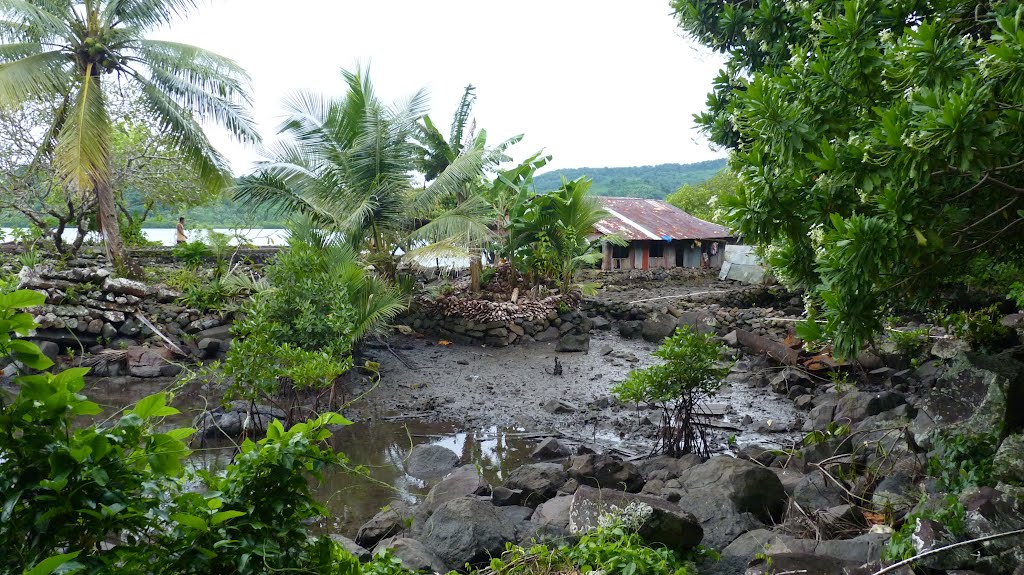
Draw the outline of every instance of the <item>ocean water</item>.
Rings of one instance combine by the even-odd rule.
[[[256,228],[238,229],[214,228],[215,232],[226,234],[231,237],[231,244],[237,244],[240,239],[256,246],[276,246],[287,245],[288,230],[277,228]],[[459,269],[468,268],[468,258],[452,257],[424,257],[415,257],[416,262],[423,267],[435,267]],[[143,233],[148,240],[158,242],[166,247],[175,245],[175,228],[144,228]],[[185,229],[189,241],[196,241],[205,239],[206,231],[202,229]],[[0,241],[12,241],[13,228],[0,228]],[[65,230],[62,236],[68,242],[73,241],[77,233],[77,228],[70,228]],[[100,242],[100,238],[98,233],[92,232],[86,237],[86,241]]]

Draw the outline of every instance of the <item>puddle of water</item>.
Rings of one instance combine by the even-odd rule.
[[[318,527],[327,532],[353,536],[358,528],[392,500],[400,500],[415,503],[423,497],[437,480],[428,482],[408,475],[404,470],[404,463],[412,447],[419,444],[436,444],[447,448],[459,455],[462,464],[475,464],[491,484],[500,484],[511,471],[531,461],[529,455],[537,441],[536,434],[524,434],[521,429],[492,427],[470,431],[459,430],[453,423],[437,422],[372,420],[343,427],[332,436],[330,443],[335,450],[345,453],[352,465],[365,466],[369,471],[368,477],[336,469],[325,470],[323,482],[314,486],[315,497],[329,509],[330,515]],[[168,382],[147,382],[143,384],[119,385],[116,380],[97,380],[84,392],[105,409],[100,418],[109,417],[122,407],[167,387]],[[224,438],[194,444],[190,465],[213,471],[224,469],[234,454],[234,444]],[[184,398],[178,395],[174,405],[183,412],[165,420],[165,428],[189,426],[206,403],[200,398]]]

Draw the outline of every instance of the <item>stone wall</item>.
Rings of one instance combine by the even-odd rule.
[[[502,347],[513,344],[537,341],[544,342],[558,340],[568,335],[584,335],[592,329],[593,322],[583,314],[577,311],[570,311],[563,313],[553,310],[540,317],[507,319],[486,322],[467,318],[460,315],[448,315],[439,313],[434,307],[421,302],[414,305],[400,322],[405,324],[417,331],[462,344],[488,345],[494,347]]]
[[[46,348],[60,354],[69,350],[77,354],[84,352],[95,355],[107,350],[130,350],[134,347],[170,348],[165,340],[146,324],[142,317],[185,354],[201,357],[225,349],[231,316],[202,312],[176,304],[179,293],[161,286],[152,286],[133,280],[112,277],[111,270],[93,264],[90,260],[70,261],[60,269],[50,265],[22,268],[19,274],[19,288],[40,291],[46,295],[46,304],[30,311],[39,325],[31,338],[38,343],[47,343]],[[118,373],[100,373],[100,375],[114,375]]]

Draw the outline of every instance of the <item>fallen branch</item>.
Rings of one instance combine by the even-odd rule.
[[[986,536],[952,544],[931,550],[917,555],[899,562],[875,572],[871,575],[883,575],[893,572],[902,567],[911,565],[915,561],[956,548],[972,544],[998,539],[1015,535],[1024,535],[1024,528],[1012,531],[993,535]]]

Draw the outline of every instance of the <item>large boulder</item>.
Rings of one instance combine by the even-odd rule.
[[[586,353],[589,351],[590,339],[589,333],[578,333],[574,331],[563,335],[559,339],[556,345],[556,351],[563,352],[579,352]]]
[[[446,502],[456,499],[476,495],[485,495],[490,493],[490,487],[475,465],[464,465],[455,469],[430,490],[422,502],[416,509],[416,515],[417,523],[421,522],[427,518],[439,507]]]
[[[773,565],[777,557],[784,558],[788,556],[813,556],[823,559],[823,565],[840,565],[840,569],[833,571],[811,570],[807,572],[819,575],[828,575],[848,573],[873,573],[875,569],[864,571],[852,571],[853,568],[878,561],[891,535],[868,533],[849,539],[822,540],[797,538],[786,534],[763,529],[758,529],[744,534],[720,551],[723,563],[749,562],[756,566],[756,555],[763,555],[761,562],[771,558]]]
[[[457,466],[460,460],[459,456],[451,450],[443,446],[430,444],[422,444],[414,447],[410,453],[405,463],[407,473],[415,478],[426,479],[440,477],[447,473]]]
[[[416,539],[405,537],[395,537],[380,542],[374,550],[374,555],[382,554],[386,551],[390,551],[391,555],[399,559],[405,569],[417,573],[423,572],[436,573],[446,573],[448,568],[442,559],[432,552],[422,543]]]
[[[996,480],[1007,484],[1024,486],[1024,433],[1018,433],[1005,438],[1000,445],[995,455],[993,463],[993,476]]]
[[[950,362],[948,367],[937,380],[931,393],[917,404],[917,416],[912,427],[917,443],[929,449],[931,434],[936,430],[964,434],[988,433],[1005,425],[1007,430],[1012,433],[1024,432],[1024,394],[1014,390],[1024,389],[1024,364],[1006,356],[989,357],[968,353],[958,353]]]
[[[673,334],[676,328],[677,320],[674,316],[667,314],[653,314],[643,321],[641,328],[641,336],[646,340],[655,343],[659,343]]]
[[[702,334],[711,334],[715,333],[718,323],[717,319],[714,314],[706,311],[699,310],[697,311],[685,311],[680,313],[676,322],[676,327],[685,327]]]
[[[833,419],[842,423],[857,423],[868,417],[888,411],[906,403],[904,396],[898,393],[890,391],[878,392],[849,391],[839,398]]]
[[[750,513],[766,523],[778,522],[783,515],[787,498],[783,485],[775,473],[768,469],[754,463],[726,456],[717,456],[700,465],[692,466],[679,477],[682,488],[688,491],[700,491],[711,490],[718,491],[735,504],[740,511]]]
[[[359,528],[354,542],[367,549],[372,549],[382,540],[398,535],[405,530],[408,523],[413,516],[413,511],[406,502],[395,500]]]
[[[531,518],[531,522],[535,524],[540,532],[549,534],[554,538],[569,535],[570,513],[573,496],[567,495],[561,495],[549,500],[537,507]]]
[[[831,508],[846,503],[846,494],[832,481],[819,472],[812,472],[803,477],[794,489],[793,500],[805,513],[812,513],[818,510]]]
[[[439,506],[430,517],[423,529],[422,540],[425,546],[451,568],[460,568],[467,564],[475,566],[485,564],[493,557],[501,556],[506,542],[515,541],[517,533],[504,513],[498,508],[478,499],[461,498],[449,501]]]
[[[529,507],[536,507],[545,501],[554,497],[567,478],[566,472],[561,464],[555,463],[535,463],[521,466],[512,472],[504,482],[504,487],[513,490],[521,490],[520,504]]]
[[[606,454],[586,454],[574,457],[570,461],[570,466],[568,470],[568,476],[581,484],[599,488],[622,490],[633,493],[639,492],[643,486],[643,478],[636,466],[630,463]]]
[[[645,541],[662,544],[681,552],[691,549],[699,544],[703,537],[703,531],[696,517],[663,499],[654,496],[634,494],[608,489],[598,489],[583,485],[578,488],[571,501],[569,529],[574,533],[586,533],[599,527],[603,517],[612,516],[629,523],[649,513],[640,525],[638,531]]]

